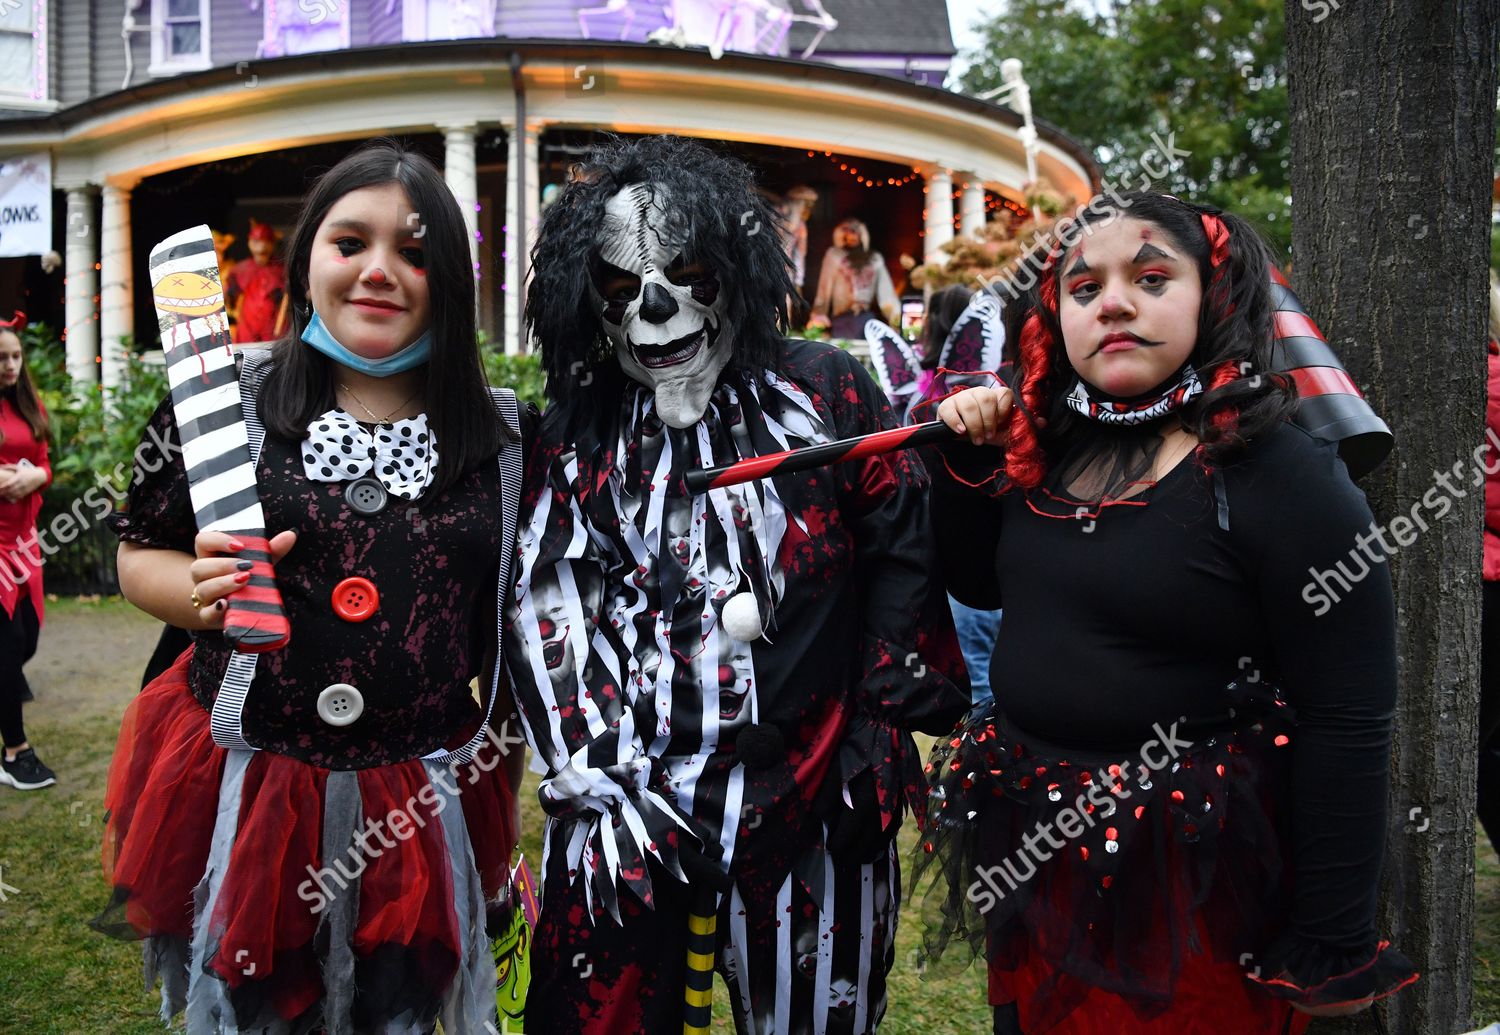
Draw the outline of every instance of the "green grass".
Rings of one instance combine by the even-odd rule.
[[[1476,851],[1477,873],[1475,895],[1474,1028],[1500,1021],[1500,860],[1490,849],[1481,829],[1477,835],[1479,844]]]
[[[25,795],[0,787],[0,874],[7,900],[0,904],[0,1032],[25,1032],[29,1035],[145,1035],[161,1031],[156,994],[142,989],[139,946],[102,938],[85,925],[106,900],[99,859],[104,781],[121,712],[133,694],[158,628],[117,599],[50,601],[41,652],[28,670],[39,698],[26,712],[29,738],[60,776],[58,787]],[[881,1031],[890,1035],[973,1035],[990,1030],[981,969],[944,969],[923,979],[909,964],[918,934],[913,913],[903,918],[897,941],[897,968],[890,978],[889,1009]],[[1476,890],[1475,1027],[1500,1018],[1500,864],[1485,844],[1478,854],[1479,881]],[[523,801],[523,851],[534,866],[540,859],[540,818],[531,775]],[[716,979],[714,1032],[730,1033],[727,990]],[[902,830],[903,866],[911,856],[915,835],[910,822]]]

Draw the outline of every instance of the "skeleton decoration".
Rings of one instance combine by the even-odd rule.
[[[607,204],[590,275],[591,294],[606,334],[614,344],[621,367],[627,375],[654,390],[657,411],[668,426],[688,428],[701,419],[719,376],[732,355],[733,329],[728,323],[716,272],[686,258],[682,250],[687,237],[668,207],[670,200],[659,186],[635,183],[614,195]]]

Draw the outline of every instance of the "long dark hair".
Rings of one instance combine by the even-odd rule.
[[[273,363],[260,392],[257,408],[268,431],[295,442],[306,438],[308,423],[334,405],[334,380],[330,360],[300,340],[311,314],[308,279],[311,250],[319,227],[334,204],[353,190],[395,184],[401,187],[426,228],[423,238],[433,337],[432,355],[425,368],[426,413],[440,455],[433,485],[423,498],[430,502],[481,462],[492,461],[509,432],[497,417],[477,351],[474,283],[467,228],[457,203],[439,171],[425,157],[392,140],[377,140],[355,151],[322,175],[310,190],[288,242],[286,257],[290,328],[272,348]]]
[[[533,282],[527,294],[525,316],[546,370],[548,397],[565,413],[569,428],[590,417],[604,419],[620,392],[624,375],[591,301],[588,277],[598,231],[609,199],[626,187],[642,183],[665,193],[667,210],[682,223],[684,259],[701,264],[717,276],[735,338],[730,367],[748,381],[758,381],[764,369],[779,370],[792,287],[790,262],[780,244],[781,217],[755,188],[754,173],[745,163],[688,140],[667,136],[610,141],[589,152],[545,212],[532,254]]]
[[[961,285],[953,285],[935,292],[929,300],[923,328],[924,349],[921,361],[922,369],[935,369],[944,343],[953,326],[974,297],[974,291]]]
[[[1058,311],[1061,271],[1068,253],[1089,225],[1129,217],[1155,225],[1196,262],[1203,288],[1197,339],[1189,361],[1203,380],[1205,391],[1181,412],[1182,423],[1199,438],[1198,460],[1205,469],[1225,465],[1243,457],[1247,442],[1288,418],[1296,406],[1295,386],[1272,368],[1273,321],[1269,273],[1274,259],[1261,237],[1248,222],[1215,208],[1194,205],[1162,193],[1136,192],[1096,199],[1059,230],[1059,241],[1048,255],[1028,301],[1029,314],[1020,336],[1019,405],[1013,413],[1006,469],[1014,483],[1027,489],[1039,484],[1056,450],[1087,420],[1066,407],[1065,396],[1076,376],[1066,357]],[[1204,217],[1216,218],[1227,234],[1221,261],[1216,265]],[[1033,420],[1045,416],[1045,427],[1039,430]]]
[[[26,324],[26,315],[17,309],[11,321],[0,321],[0,334],[9,333],[15,336],[21,348],[21,365],[16,384],[7,392],[21,417],[26,421],[36,441],[43,442],[48,438],[50,424],[49,419],[29,372],[29,365],[26,360],[26,349],[20,335]]]

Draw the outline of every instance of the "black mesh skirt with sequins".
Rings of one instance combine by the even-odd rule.
[[[1205,964],[1232,965],[1231,985],[1255,1001],[1322,1005],[1387,995],[1417,978],[1408,960],[1383,942],[1344,955],[1287,934],[1291,874],[1286,856],[1291,748],[1296,718],[1274,690],[1262,683],[1234,683],[1224,690],[1227,720],[1216,726],[1159,723],[1151,740],[1123,756],[1068,750],[1023,734],[991,706],[970,716],[947,741],[939,741],[927,766],[930,797],[927,822],[917,852],[912,889],[925,925],[923,965],[944,968],[977,958],[989,961],[992,1002],[1010,1001],[994,987],[996,975],[1024,975],[1008,987],[1026,1002],[1027,1031],[1044,1031],[1102,993],[1123,1000],[1142,1021],[1172,1013],[1185,970],[1200,974]],[[1243,1012],[1246,1004],[1225,1003],[1225,1009]]]

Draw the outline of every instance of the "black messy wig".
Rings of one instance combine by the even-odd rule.
[[[718,279],[735,337],[729,368],[748,380],[757,380],[764,369],[779,369],[790,300],[794,292],[790,262],[780,243],[781,217],[755,188],[754,173],[744,162],[689,140],[668,135],[626,140],[614,139],[590,151],[546,210],[532,253],[533,278],[527,293],[525,318],[546,370],[548,399],[578,418],[597,414],[619,396],[624,374],[592,304],[588,280],[596,250],[595,235],[603,224],[606,205],[620,190],[640,183],[665,193],[664,206],[681,224],[684,262],[700,264]]]

